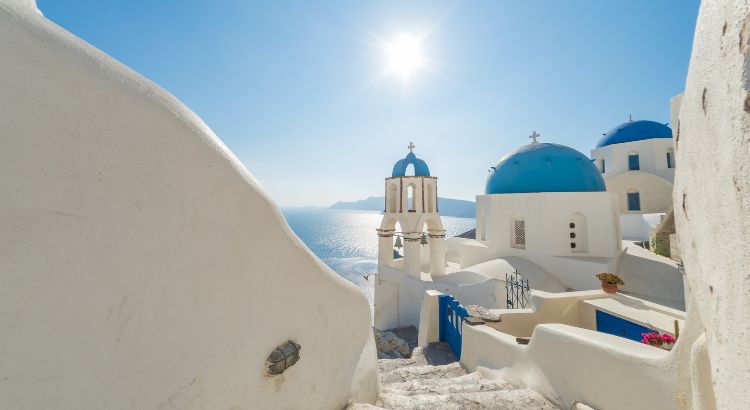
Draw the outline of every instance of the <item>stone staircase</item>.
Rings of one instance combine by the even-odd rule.
[[[478,373],[467,373],[455,359],[447,345],[437,342],[424,349],[418,347],[414,349],[410,359],[379,359],[381,379],[383,389],[375,404],[351,404],[346,409],[353,410],[378,409],[454,409],[458,410],[477,409],[556,409],[558,408],[537,393],[528,389],[518,389],[507,383],[485,379]]]

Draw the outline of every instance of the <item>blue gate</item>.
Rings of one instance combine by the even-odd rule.
[[[439,297],[439,340],[448,344],[458,360],[461,356],[462,334],[462,325],[465,318],[469,316],[467,310],[455,299],[448,295],[443,295]]]

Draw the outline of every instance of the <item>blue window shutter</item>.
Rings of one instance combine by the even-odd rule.
[[[666,154],[667,158],[667,167],[669,168],[673,168],[673,163],[672,156],[671,152],[667,152]]]
[[[627,198],[628,210],[633,211],[637,211],[641,210],[640,203],[640,196],[638,192],[633,192],[635,193],[627,193]]]
[[[638,170],[640,169],[639,162],[639,157],[638,153],[633,155],[629,155],[629,170]]]

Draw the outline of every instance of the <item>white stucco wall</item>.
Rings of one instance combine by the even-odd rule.
[[[670,183],[674,181],[675,168],[668,168],[666,154],[669,148],[674,149],[674,139],[664,138],[654,138],[644,140],[615,144],[593,149],[590,156],[601,171],[601,160],[605,159],[605,172],[603,175],[605,181],[622,173],[630,172],[628,168],[629,158],[629,153],[634,152],[638,153],[639,157],[639,161],[640,171],[650,173],[666,180]]]
[[[647,172],[639,171],[628,171],[606,179],[606,183],[607,191],[617,194],[619,212],[623,214],[637,214],[666,213],[672,206],[672,196],[673,186],[671,182],[664,178]],[[640,200],[640,210],[628,210],[627,193],[632,191],[630,190],[638,191]]]
[[[484,240],[480,234],[476,239],[493,248],[502,249],[506,254],[518,256],[534,261],[535,257],[542,255],[581,257],[612,257],[620,250],[619,243],[617,212],[615,204],[616,196],[608,193],[596,192],[554,193],[545,193],[484,195],[477,196],[477,213],[484,216],[477,220],[477,227],[484,230]],[[578,233],[578,239],[585,237],[586,247],[570,248],[569,223],[574,214],[582,214],[585,218],[586,231]],[[523,217],[526,222],[526,249],[513,248],[511,241],[511,225],[514,217]]]
[[[643,214],[621,214],[619,219],[620,221],[620,227],[622,239],[633,241],[645,241],[649,239],[649,232],[653,229],[644,218]]]
[[[616,195],[605,192],[563,192],[555,193],[507,194],[477,196],[477,214],[482,216],[477,220],[477,241],[462,241],[459,245],[459,260],[462,268],[498,258],[513,257],[523,258],[539,266],[553,275],[555,279],[572,289],[580,290],[598,288],[598,282],[593,275],[605,271],[611,271],[614,267],[614,262],[620,250],[620,235]],[[512,246],[511,239],[513,217],[524,217],[526,229],[526,248],[520,249]],[[570,247],[571,217],[576,214],[585,215],[585,224],[577,224],[577,248]],[[538,285],[541,289],[545,289],[544,285]]]
[[[384,330],[405,326],[414,326],[419,328],[423,300],[426,291],[434,290],[454,296],[463,304],[475,304],[489,308],[505,306],[506,300],[505,281],[500,279],[484,277],[475,273],[464,271],[451,272],[444,276],[432,278],[425,272],[418,278],[401,270],[381,265],[375,280],[374,288],[374,326],[379,329]]]
[[[323,409],[341,408],[349,399],[372,400],[377,393],[377,364],[370,326],[370,311],[363,293],[319,262],[292,232],[254,178],[196,115],[165,91],[41,17],[29,3],[0,0],[0,110],[0,282],[0,400],[3,408],[300,408]],[[302,346],[300,361],[279,377],[265,377],[265,360],[275,347],[291,338]]]
[[[501,379],[539,392],[562,407],[567,408],[575,399],[598,409],[625,410],[644,408],[675,409],[674,392],[676,388],[676,379],[670,352],[612,335],[562,324],[543,324],[537,326],[528,345],[518,345],[514,336],[497,331],[487,326],[463,326],[463,334],[461,363],[469,371],[480,371],[485,377]]]
[[[750,168],[748,164],[750,153],[750,0],[725,1],[705,0],[701,4],[685,91],[681,101],[676,137],[678,167],[674,194],[676,227],[692,299],[688,304],[688,324],[691,342],[681,353],[680,373],[683,377],[679,394],[688,406],[725,409],[746,408],[750,398],[750,392],[747,388],[750,378],[750,323],[746,319],[750,309],[750,247]]]

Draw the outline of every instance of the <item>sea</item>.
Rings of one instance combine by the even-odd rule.
[[[365,281],[364,276],[377,271],[377,249],[378,243],[376,231],[380,224],[383,215],[379,212],[367,211],[336,210],[321,208],[283,208],[282,212],[293,230],[318,258],[341,276],[358,286],[365,293],[372,306],[373,300],[372,279]],[[447,237],[454,236],[475,228],[475,219],[441,216]]]

